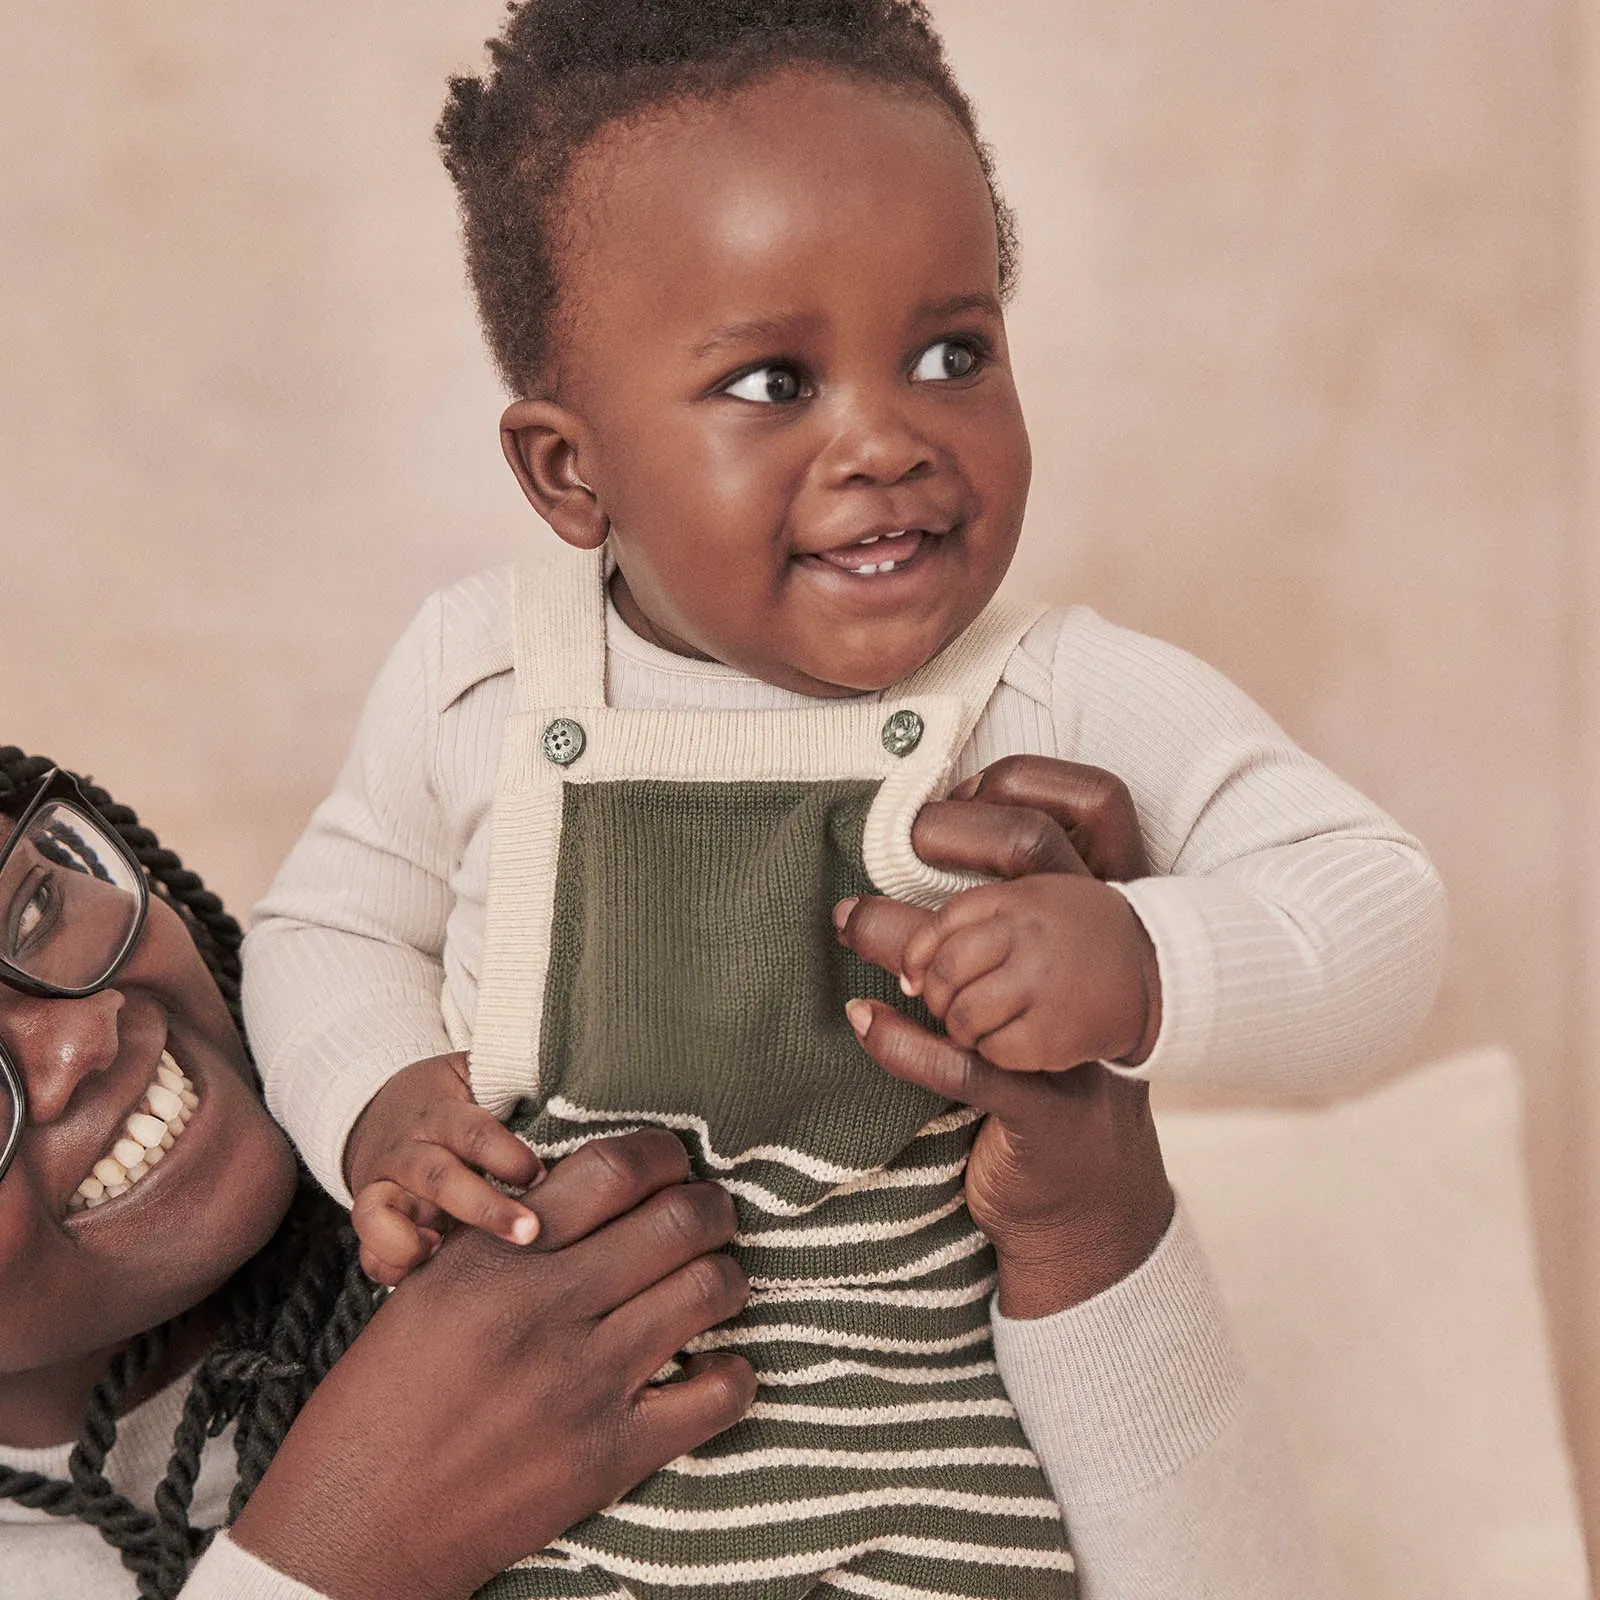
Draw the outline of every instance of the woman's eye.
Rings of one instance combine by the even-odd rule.
[[[931,345],[920,354],[911,376],[917,381],[939,381],[964,378],[972,375],[980,364],[979,355],[970,344],[956,340],[942,340]]]
[[[7,916],[6,943],[8,955],[14,958],[26,952],[30,942],[44,925],[51,907],[52,889],[49,879],[36,879],[15,898]]]
[[[723,392],[739,399],[764,404],[786,404],[802,398],[806,389],[799,374],[794,368],[784,365],[769,365],[746,373],[725,387]]]

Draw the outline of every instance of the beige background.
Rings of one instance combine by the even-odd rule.
[[[1544,1274],[1559,1334],[1570,1423],[1585,1467],[1591,1534],[1600,1535],[1599,1023],[1586,998],[1600,983],[1600,667],[1588,639],[1600,606],[1600,452],[1592,448],[1596,315],[1594,24],[1582,0],[942,0],[936,4],[1024,222],[1025,278],[1012,323],[1039,469],[1017,584],[1185,643],[1233,675],[1310,747],[1421,832],[1453,889],[1454,947],[1444,998],[1416,1054],[1501,1038],[1528,1064],[1532,1094],[1530,1139]],[[260,888],[334,770],[361,694],[385,648],[428,588],[540,537],[496,453],[497,396],[460,283],[450,191],[429,144],[446,70],[472,64],[501,0],[282,0],[268,8],[182,0],[3,0],[0,35],[0,736],[95,772],[136,805],[242,909]]]

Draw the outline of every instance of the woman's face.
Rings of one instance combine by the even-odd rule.
[[[39,999],[0,986],[0,1039],[20,1074],[27,1094],[27,1124],[15,1161],[0,1183],[0,1397],[23,1375],[80,1362],[201,1302],[271,1237],[292,1199],[296,1171],[287,1143],[255,1095],[238,1035],[226,1008],[179,914],[154,897],[136,950],[110,987],[85,999]],[[73,1197],[129,1132],[129,1118],[172,1106],[161,1080],[171,1083],[174,1063],[198,1102],[157,1163],[128,1187],[91,1207]],[[9,835],[12,821],[0,815],[0,842]]]

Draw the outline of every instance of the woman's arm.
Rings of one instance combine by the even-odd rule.
[[[1085,1600],[1166,1600],[1175,1595],[1226,1595],[1231,1600],[1315,1600],[1324,1590],[1320,1557],[1280,1432],[1241,1367],[1199,1247],[1168,1185],[1145,1085],[1095,1064],[1050,1074],[1006,1072],[886,1007],[872,1006],[862,1045],[885,1070],[990,1113],[978,1133],[967,1171],[968,1209],[997,1248],[998,1284],[993,1318],[996,1353],[1009,1392],[1063,1511]],[[926,808],[913,835],[920,854],[940,864],[1018,876],[1025,872],[1084,872],[1122,880],[1146,872],[1140,831],[1125,789],[1102,773],[1041,759],[1007,763],[976,804],[964,799]],[[870,898],[852,907],[840,936],[857,953],[892,971],[926,913]]]
[[[748,1291],[743,1274],[720,1250],[734,1235],[729,1198],[712,1184],[688,1183],[688,1159],[679,1140],[657,1129],[591,1144],[559,1164],[528,1197],[544,1225],[537,1247],[517,1250],[477,1230],[462,1230],[392,1294],[307,1404],[241,1516],[209,1573],[203,1562],[185,1593],[207,1598],[242,1565],[239,1551],[333,1600],[454,1600],[544,1545],[672,1459],[733,1424],[754,1398],[754,1375],[745,1360],[723,1354],[690,1361],[684,1382],[652,1387],[649,1378],[692,1338],[738,1311]]]

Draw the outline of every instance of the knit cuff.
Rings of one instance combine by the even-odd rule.
[[[1191,1076],[1205,1063],[1215,1028],[1218,999],[1212,936],[1194,899],[1191,885],[1170,877],[1109,884],[1129,902],[1154,945],[1161,992],[1161,1024],[1151,1053],[1137,1068],[1113,1061],[1105,1064],[1122,1076],[1153,1080]]]
[[[1003,1378],[1056,1497],[1069,1517],[1073,1509],[1126,1501],[1178,1471],[1213,1445],[1237,1412],[1243,1396],[1243,1374],[1194,1230],[1180,1201],[1169,1229],[1151,1256],[1127,1278],[1091,1300],[1048,1317],[1014,1321],[992,1307],[993,1337]]]
[[[327,1600],[321,1593],[280,1572],[232,1541],[225,1532],[218,1535],[182,1589],[182,1600]]]

